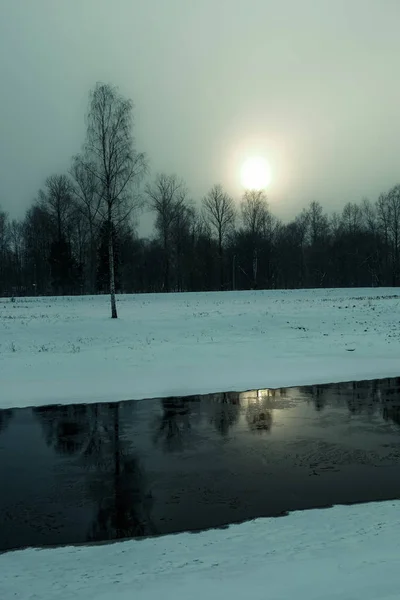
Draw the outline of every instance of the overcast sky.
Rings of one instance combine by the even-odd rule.
[[[240,199],[239,167],[247,156],[262,155],[270,161],[274,177],[268,193],[273,210],[278,216],[289,217],[312,200],[319,200],[328,210],[338,209],[348,201],[358,201],[366,196],[374,200],[379,193],[400,181],[400,0],[0,0],[0,205],[14,216],[21,216],[49,174],[67,171],[71,156],[79,150],[84,136],[84,117],[89,89],[98,81],[111,82],[135,102],[135,133],[138,149],[148,153],[152,172],[176,173],[186,180],[195,201],[214,183],[221,182],[235,198]]]

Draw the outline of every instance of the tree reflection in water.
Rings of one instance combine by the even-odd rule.
[[[375,412],[378,404],[378,409],[380,403],[376,388],[374,385],[368,384],[366,387],[365,382],[351,382],[351,389],[347,389],[347,403],[348,409],[351,415],[357,415],[366,414],[372,416]]]
[[[325,408],[327,404],[327,396],[325,388],[322,386],[314,385],[316,386],[303,386],[298,388],[302,395],[306,398],[308,403],[308,398],[312,399],[314,407],[317,412],[322,412]]]
[[[326,405],[327,401],[325,390],[323,387],[319,386],[312,386],[311,390],[313,397],[314,405],[317,412],[322,412],[324,409]]]
[[[92,419],[92,406],[88,405],[70,405],[66,406],[46,406],[34,408],[34,412],[41,424],[45,442],[50,447],[60,454],[73,456],[85,452],[93,434],[92,430],[93,426]]]
[[[7,409],[3,410],[0,410],[0,434],[4,432],[8,426],[10,421],[12,418],[13,414],[13,410],[11,409]]]
[[[121,439],[120,410],[120,403],[110,404],[76,405],[38,408],[34,410],[41,423],[47,445],[60,454],[77,457],[78,462],[87,473],[87,490],[97,504],[96,516],[87,533],[87,541],[98,541],[140,536],[154,533],[150,517],[152,502],[151,493],[146,492],[146,484],[143,471],[136,457],[131,453],[128,441]]]
[[[182,398],[168,398],[161,401],[162,415],[156,420],[155,431],[153,438],[155,444],[161,444],[166,452],[171,452],[182,451],[189,439],[191,434],[190,411],[190,403]]]
[[[216,430],[224,437],[227,437],[231,429],[238,421],[240,414],[240,410],[241,406],[240,401],[240,397],[238,393],[229,392],[231,393],[215,394],[212,399],[213,413],[210,418],[210,424],[214,425]]]
[[[257,393],[257,397],[249,400],[246,412],[246,418],[250,431],[254,432],[263,433],[270,432],[273,423],[271,397],[275,396],[275,390],[268,390],[268,395],[263,397],[261,389]]]
[[[383,407],[383,416],[386,421],[391,421],[397,425],[400,426],[400,408],[399,404],[394,406]]]

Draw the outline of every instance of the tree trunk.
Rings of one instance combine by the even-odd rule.
[[[112,229],[112,222],[109,218],[108,246],[109,252],[109,266],[110,288],[111,312],[111,318],[117,318],[116,298],[115,291],[115,282],[114,259],[114,251]]]

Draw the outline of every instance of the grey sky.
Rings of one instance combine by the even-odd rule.
[[[330,210],[367,196],[374,200],[380,192],[400,181],[400,35],[400,2],[396,0],[98,0],[0,0],[0,205],[14,216],[21,216],[49,174],[68,170],[70,157],[79,150],[84,136],[84,118],[89,90],[97,80],[113,83],[135,102],[137,147],[148,153],[152,171],[174,172],[185,179],[196,201],[218,180],[239,200],[240,195],[239,168],[246,155],[260,154],[269,159],[275,176],[268,192],[274,213],[287,218],[315,198]]]

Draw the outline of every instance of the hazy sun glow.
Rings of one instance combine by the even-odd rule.
[[[266,188],[271,183],[271,168],[267,161],[263,158],[258,156],[249,158],[245,161],[241,169],[241,181],[244,188],[259,190]]]

